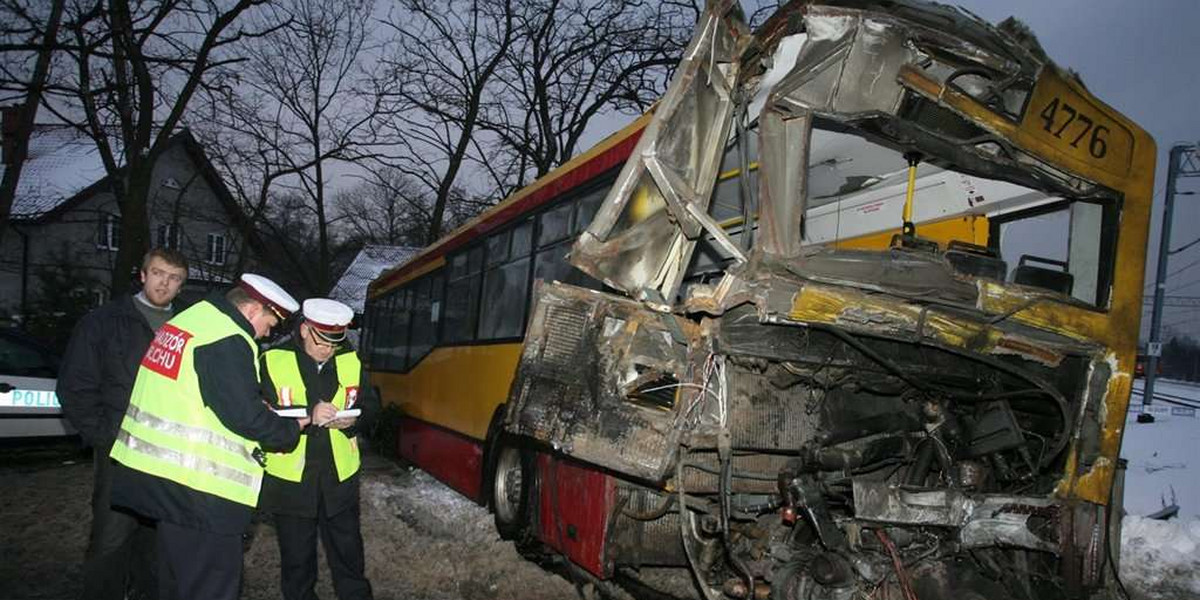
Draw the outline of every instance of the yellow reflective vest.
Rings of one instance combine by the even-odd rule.
[[[202,399],[194,362],[196,348],[236,335],[244,339],[254,355],[256,378],[258,373],[258,349],[253,339],[231,318],[210,302],[202,301],[177,315],[160,328],[141,362],[128,407],[110,456],[131,469],[172,481],[192,489],[252,507],[257,505],[264,468],[254,459],[257,444],[227,429]]]
[[[295,349],[271,349],[264,353],[265,367],[282,406],[300,407],[309,405],[304,383],[300,373]],[[329,401],[339,410],[353,408],[360,386],[361,364],[355,352],[347,352],[334,357],[339,385],[335,394]],[[345,481],[359,470],[361,460],[356,438],[346,436],[341,430],[329,429],[329,433],[334,462],[339,481]],[[293,482],[301,482],[304,470],[307,436],[302,435],[298,446],[289,453],[268,453],[266,472],[274,477]]]

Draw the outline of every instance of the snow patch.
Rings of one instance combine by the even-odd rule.
[[[431,537],[486,543],[497,539],[492,519],[486,509],[439,482],[427,473],[410,466],[398,470],[396,477],[365,481],[362,488],[362,498],[383,514],[391,513],[411,528]]]
[[[1125,423],[1121,454],[1128,461],[1125,489],[1125,509],[1128,514],[1146,516],[1176,502],[1180,508],[1180,517],[1184,519],[1200,518],[1200,476],[1189,466],[1200,444],[1200,419],[1170,410],[1171,406],[1160,402],[1153,405],[1155,418],[1154,423],[1137,423],[1136,417],[1141,411],[1141,395],[1134,394]],[[1181,382],[1160,380],[1156,384],[1156,393],[1163,393],[1200,403],[1200,388]],[[1134,391],[1140,391],[1143,382],[1139,379],[1134,382]]]
[[[1129,514],[1124,520],[1122,531],[1122,552],[1120,560],[1120,572],[1125,587],[1137,598],[1152,600],[1170,600],[1200,597],[1200,555],[1197,551],[1200,546],[1200,519],[1164,521],[1155,520]]]

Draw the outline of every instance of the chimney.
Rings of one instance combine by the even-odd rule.
[[[20,128],[22,107],[21,105],[0,107],[0,111],[2,111],[2,124],[0,124],[0,142],[2,142],[2,152],[3,164],[9,165],[15,150],[16,138]]]

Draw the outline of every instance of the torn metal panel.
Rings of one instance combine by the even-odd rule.
[[[971,495],[949,489],[910,490],[880,482],[855,479],[853,486],[856,518],[883,523],[945,527],[957,529],[958,541],[966,547],[1012,546],[1052,552],[1059,552],[1058,529],[1058,505],[1050,499],[999,495]]]
[[[681,433],[675,426],[675,406],[685,374],[689,325],[680,325],[674,316],[654,312],[631,300],[555,282],[543,286],[533,314],[509,401],[508,430],[542,441],[574,457],[650,480],[663,480]]]
[[[699,235],[706,229],[707,210],[732,119],[734,105],[733,90],[739,71],[738,57],[749,38],[739,6],[730,0],[712,1],[702,15],[696,33],[652,119],[598,214],[573,247],[569,261],[586,273],[636,297],[672,302]]]

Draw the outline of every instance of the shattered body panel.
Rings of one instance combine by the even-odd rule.
[[[504,428],[610,472],[619,481],[606,550],[609,565],[683,565],[693,570],[704,597],[839,598],[1082,598],[1104,593],[1111,580],[1111,493],[1130,386],[1153,166],[1153,142],[1142,130],[1099,102],[1036,47],[954,8],[917,2],[791,2],[752,35],[734,2],[711,2],[670,88],[597,216],[572,249],[571,263],[616,291],[602,292],[552,282],[539,287]],[[1114,208],[1120,228],[1092,305],[1054,287],[1071,278],[1037,271],[1038,285],[1005,282],[1006,266],[995,249],[936,243],[906,229],[886,249],[854,251],[808,246],[804,236],[812,131],[815,126],[853,134],[922,162]],[[728,145],[745,144],[750,120],[757,125],[758,179],[735,235],[706,212]],[[1089,111],[1106,136],[1079,144],[1056,141],[1046,107],[1064,98]],[[701,241],[725,257],[718,278],[688,282],[688,267]],[[782,49],[802,40],[798,54]],[[752,170],[743,152],[740,173]]]

